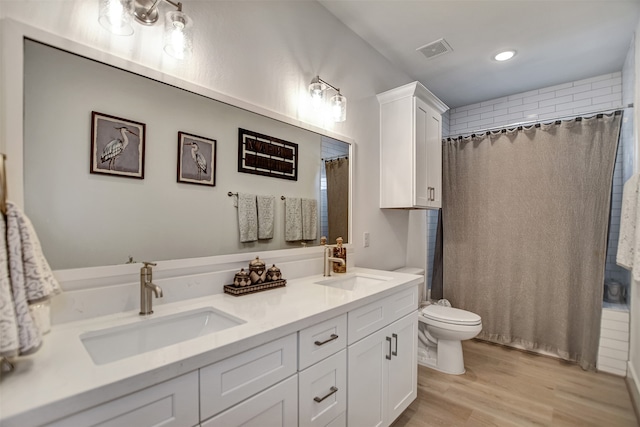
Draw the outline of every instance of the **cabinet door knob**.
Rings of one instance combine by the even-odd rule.
[[[388,355],[385,356],[387,360],[391,360],[392,350],[391,351],[392,345],[392,341],[390,337],[386,337],[386,341],[387,340],[389,345],[388,350],[389,351]]]
[[[391,352],[392,356],[397,356],[398,346],[398,335],[394,333],[393,332],[392,336],[395,340],[395,351]]]
[[[338,388],[334,386],[333,385],[330,389],[330,392],[324,396],[320,398],[321,397],[314,397],[314,401],[319,403],[326,399],[330,396],[334,394],[338,391]]]
[[[316,341],[313,343],[317,346],[321,346],[338,338],[338,335],[336,334],[331,334],[329,338],[324,341]]]

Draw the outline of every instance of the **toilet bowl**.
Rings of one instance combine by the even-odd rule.
[[[419,320],[427,326],[422,328],[423,338],[427,345],[426,354],[419,355],[418,359],[420,364],[448,374],[460,375],[465,372],[461,341],[471,339],[478,335],[482,329],[481,317],[474,313],[459,309],[432,304],[422,309],[420,313]]]

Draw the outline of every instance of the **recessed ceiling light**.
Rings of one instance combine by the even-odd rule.
[[[499,53],[494,56],[495,61],[506,61],[514,57],[517,51],[513,50],[508,50]]]

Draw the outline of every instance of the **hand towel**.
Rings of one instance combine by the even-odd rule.
[[[285,200],[285,241],[298,241],[302,240],[302,223],[301,198],[291,198],[287,197]]]
[[[317,201],[314,199],[301,199],[302,213],[302,240],[315,240],[317,237],[317,225],[318,221],[317,212]]]
[[[640,209],[638,205],[640,202],[640,174],[635,174],[624,184],[622,201],[619,239],[616,260],[617,264],[631,271],[635,280],[640,280],[640,228],[638,224],[640,220]]]
[[[240,242],[249,242],[256,241],[258,238],[257,209],[256,204],[256,197],[254,194],[240,193],[238,195],[238,219],[240,238]]]
[[[7,215],[6,219],[0,215],[0,233],[6,236],[6,241],[0,242],[0,319],[0,331],[1,335],[0,344],[0,355],[9,357],[27,354],[35,352],[42,345],[42,335],[29,309],[29,305],[44,301],[60,291],[60,287],[51,270],[45,258],[35,231],[30,221],[18,207],[12,203],[7,202]],[[9,286],[11,290],[11,298],[6,300],[7,290]]]
[[[275,196],[257,196],[257,208],[258,230],[258,239],[272,239],[274,234],[274,228]]]

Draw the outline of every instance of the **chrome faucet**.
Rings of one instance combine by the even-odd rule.
[[[163,297],[163,293],[162,288],[152,282],[152,266],[156,266],[157,264],[149,262],[143,262],[144,266],[141,268],[140,275],[140,315],[149,315],[153,313],[152,304],[153,299],[152,294],[153,293],[157,299]]]
[[[330,276],[333,269],[333,263],[337,263],[341,265],[345,265],[345,260],[341,258],[332,257],[332,250],[334,246],[325,245],[324,250],[324,267],[323,276]]]

